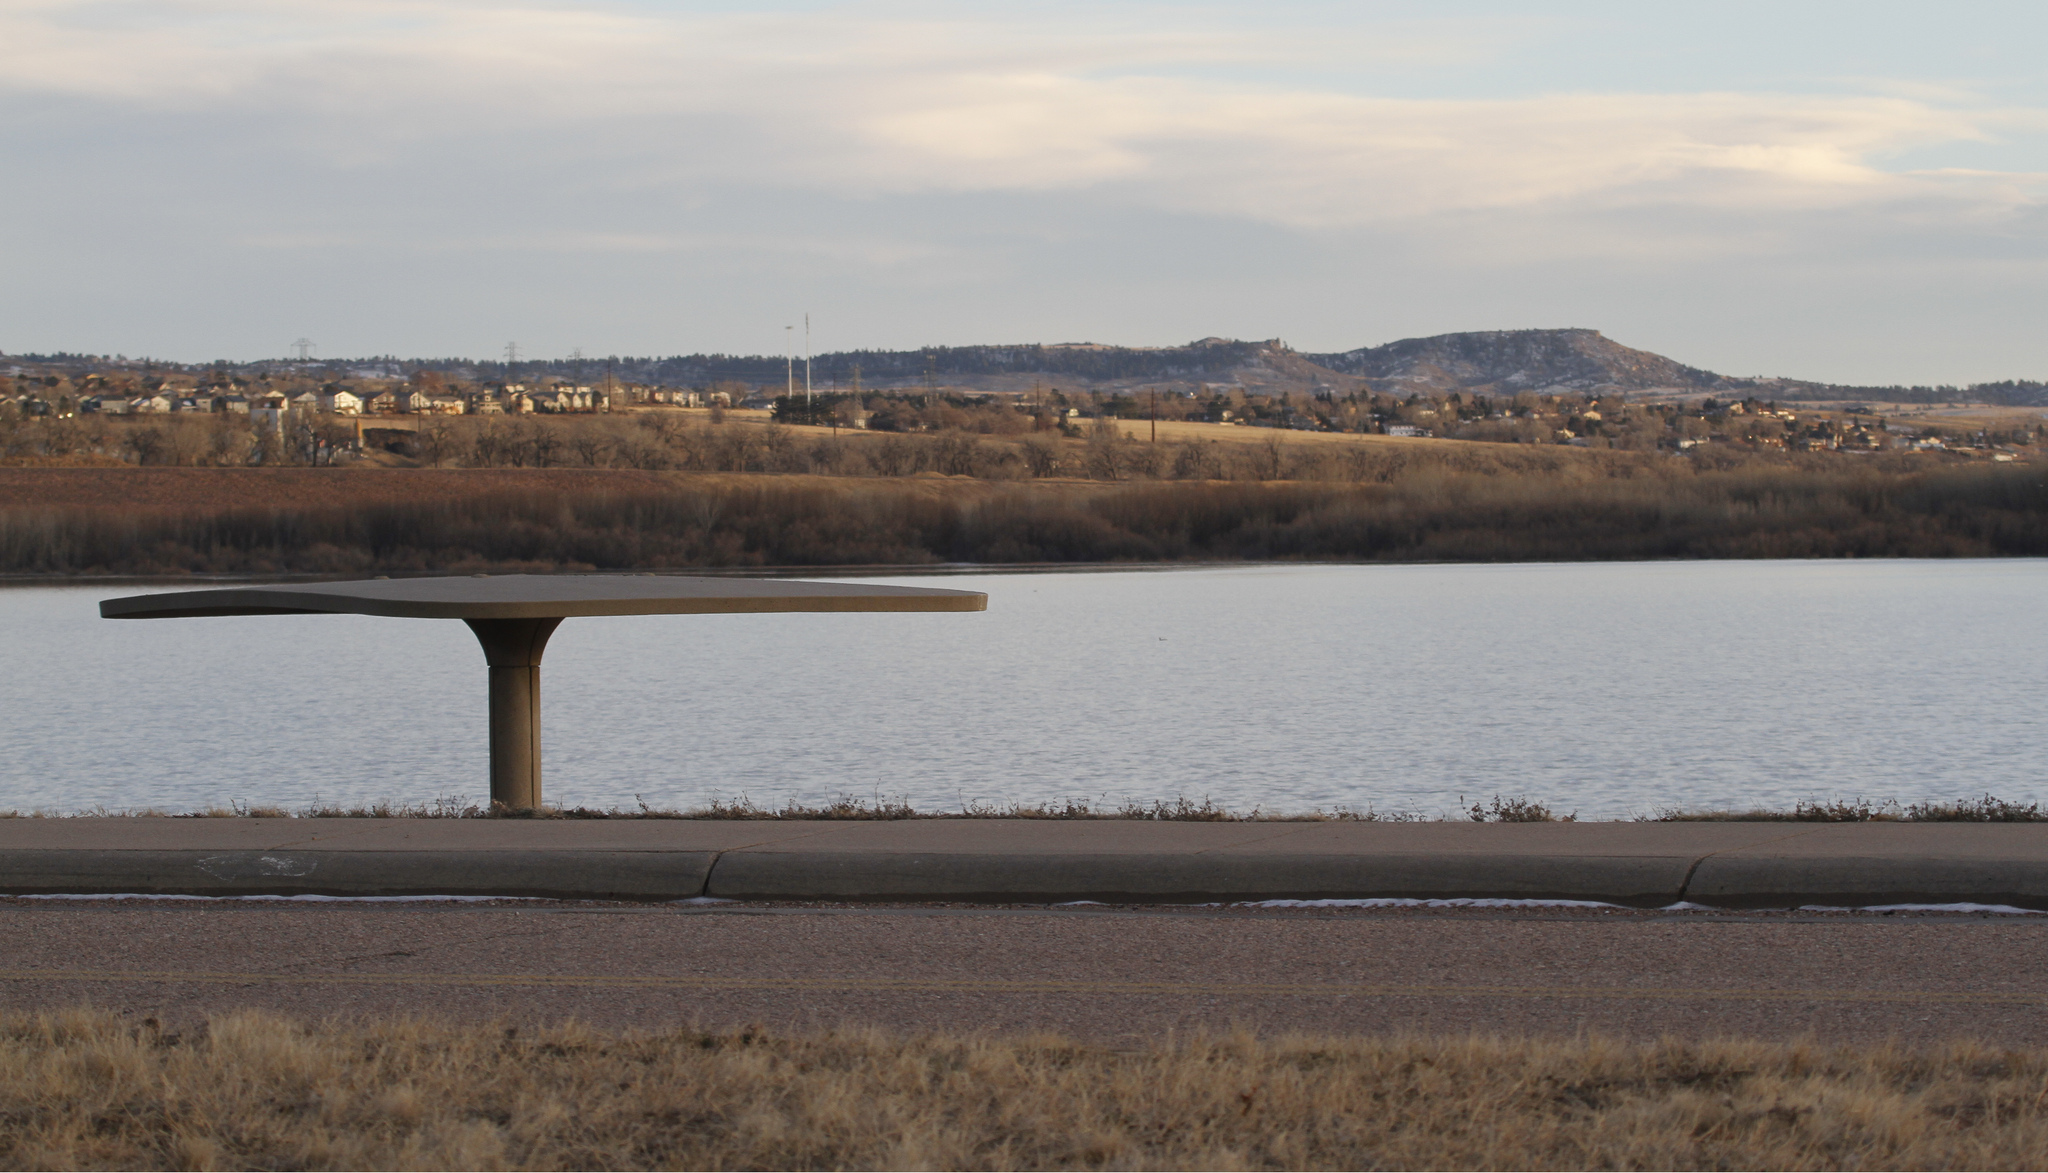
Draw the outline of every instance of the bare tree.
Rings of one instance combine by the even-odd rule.
[[[614,439],[607,430],[600,429],[592,423],[586,422],[572,429],[570,447],[584,466],[595,468],[609,466],[615,447]]]
[[[1097,418],[1089,434],[1084,457],[1088,474],[1093,479],[1114,481],[1123,479],[1129,470],[1131,442],[1126,438],[1120,426],[1113,418],[1105,416]]]
[[[919,453],[907,438],[894,434],[888,434],[870,447],[869,454],[870,460],[880,475],[888,477],[903,476],[915,471],[920,464]]]
[[[1258,443],[1252,446],[1251,463],[1254,479],[1265,481],[1281,479],[1285,467],[1286,445],[1278,431],[1271,431],[1262,437]]]
[[[431,415],[421,421],[415,437],[421,455],[428,460],[435,469],[441,467],[444,460],[453,455],[459,438],[455,423],[445,416]]]
[[[1060,469],[1062,462],[1061,445],[1057,440],[1045,435],[1033,435],[1022,443],[1022,455],[1027,470],[1031,476],[1041,478],[1055,476]]]
[[[1211,446],[1214,442],[1205,444],[1197,440],[1187,440],[1176,446],[1173,455],[1172,474],[1175,478],[1194,480],[1216,479],[1219,475],[1218,461]]]

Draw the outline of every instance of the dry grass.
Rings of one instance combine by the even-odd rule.
[[[1988,795],[1951,801],[1934,800],[1901,805],[1896,799],[1875,801],[1861,797],[1799,800],[1792,810],[1756,809],[1736,811],[1699,811],[1674,808],[1658,812],[1650,821],[1677,822],[1919,822],[2026,823],[2048,822],[2048,811],[2038,802],[2019,802]]]
[[[579,1027],[465,1027],[413,1021],[307,1025],[253,1013],[230,1014],[182,1035],[99,1011],[0,1018],[0,1163],[10,1168],[1669,1168],[2039,1168],[2048,1151],[2048,1054],[1959,1043],[1932,1050],[1751,1042],[1629,1044],[1611,1040],[1203,1038],[1117,1051],[1048,1037],[900,1039],[862,1030],[792,1038],[758,1032],[612,1034]]]
[[[1209,797],[1094,804],[1083,798],[1041,803],[973,803],[956,810],[917,809],[902,797],[845,795],[819,805],[790,800],[780,807],[759,805],[750,798],[714,799],[704,808],[658,808],[641,801],[636,807],[510,808],[447,795],[423,803],[386,800],[350,804],[318,803],[301,809],[243,803],[178,812],[152,808],[111,809],[102,805],[77,811],[3,809],[0,818],[371,818],[575,820],[607,819],[861,821],[984,819],[1214,822],[1391,822],[1469,821],[1483,823],[1579,822],[1577,812],[1561,814],[1540,800],[1500,795],[1464,807],[1461,795],[1455,814],[1345,806],[1304,811],[1241,810],[1219,805]],[[2019,802],[1987,794],[1974,798],[1907,803],[1839,798],[1800,800],[1790,809],[1699,810],[1672,807],[1635,818],[1640,822],[1811,822],[2048,823],[2048,809],[2038,802]]]

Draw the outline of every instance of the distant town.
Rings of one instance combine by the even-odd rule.
[[[1733,380],[1615,344],[1593,331],[1522,331],[1442,336],[1336,355],[1299,355],[1278,344],[1207,339],[1182,348],[1143,350],[1082,344],[921,352],[861,352],[801,358],[578,359],[480,364],[450,360],[177,364],[112,356],[58,355],[0,357],[0,459],[10,463],[266,466],[431,464],[436,467],[613,467],[897,474],[942,468],[966,475],[1274,479],[1330,459],[1230,456],[1262,429],[1308,437],[1564,446],[1707,458],[1720,454],[1921,452],[1997,462],[2024,462],[2040,449],[2048,420],[2028,383],[1987,384],[1975,401],[1959,388],[1844,388],[1785,380]],[[796,443],[813,434],[945,438],[978,444],[973,459],[946,459],[930,446],[825,451]],[[730,423],[750,436],[716,445],[697,432]],[[1127,450],[1135,442],[1165,443],[1167,452]],[[526,421],[507,431],[491,421]]]

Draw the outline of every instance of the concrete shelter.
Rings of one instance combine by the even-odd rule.
[[[224,588],[133,596],[102,601],[101,616],[117,619],[304,614],[359,614],[407,618],[458,619],[467,623],[481,643],[489,666],[490,788],[492,803],[515,809],[538,807],[542,802],[538,667],[547,641],[563,619],[578,616],[868,611],[983,611],[986,595],[961,590],[768,579],[686,577],[649,574],[482,575],[372,580]]]

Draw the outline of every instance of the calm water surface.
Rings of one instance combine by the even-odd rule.
[[[2048,799],[2048,561],[2004,560],[1263,568],[901,579],[987,591],[985,615],[811,615],[573,619],[554,636],[544,669],[546,790],[553,804],[689,806],[747,795],[760,804],[882,796],[937,810],[982,803],[1206,797],[1238,809],[1375,808],[1437,814],[1491,794],[1529,797],[1587,817],[1621,817],[1668,807],[1782,806],[1807,797]],[[484,661],[459,623],[332,616],[110,622],[96,618],[96,601],[134,588],[19,588],[0,591],[8,639],[0,682],[0,809],[167,808],[484,796]]]

